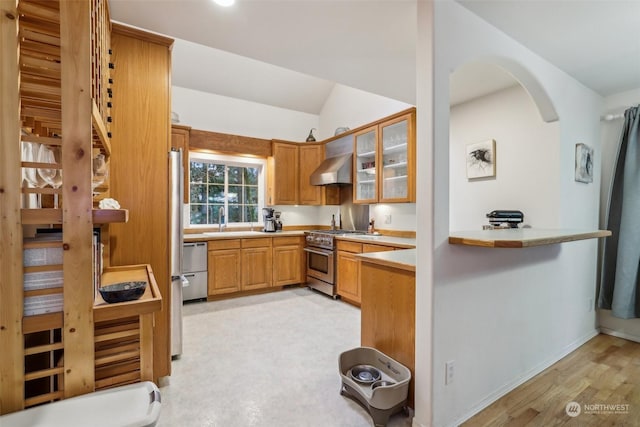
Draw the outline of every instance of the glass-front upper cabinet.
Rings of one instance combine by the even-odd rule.
[[[376,203],[381,202],[392,203],[415,202],[415,109],[410,112],[391,118],[355,134],[354,151],[354,172],[355,180],[354,203]]]
[[[396,121],[388,124],[381,125],[381,143],[380,158],[381,176],[379,200],[381,201],[410,200],[409,193],[410,189],[409,176],[411,169],[409,166],[409,145],[411,134],[409,130],[410,123],[409,118],[403,117]]]
[[[353,197],[355,202],[360,203],[369,203],[377,201],[377,167],[377,152],[378,128],[375,126],[362,130],[354,135],[354,189]]]

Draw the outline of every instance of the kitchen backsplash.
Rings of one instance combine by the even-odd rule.
[[[412,231],[416,231],[416,205],[412,203],[405,204],[375,204],[369,206],[369,216],[375,220],[375,229],[390,230]],[[339,217],[340,211],[340,206],[273,206],[276,210],[282,212],[281,218],[284,226],[301,225],[307,225],[330,226],[331,222],[331,216],[336,215],[336,221]],[[184,227],[189,228],[189,223],[190,205],[184,204]]]

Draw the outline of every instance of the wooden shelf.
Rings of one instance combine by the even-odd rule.
[[[608,230],[584,230],[562,229],[541,229],[525,228],[523,229],[507,229],[485,230],[478,230],[454,232],[450,234],[449,239],[450,244],[485,247],[490,248],[520,248],[556,244],[587,239],[607,237],[613,234]]]
[[[101,278],[101,286],[128,281],[143,281],[147,282],[147,287],[142,297],[138,300],[119,303],[115,303],[109,304],[104,301],[99,293],[96,294],[94,305],[94,321],[96,322],[122,318],[155,312],[160,310],[162,305],[162,298],[152,271],[149,265],[143,264],[139,265],[109,267],[105,269]]]
[[[129,212],[127,209],[93,209],[93,223],[96,224],[119,223],[124,223],[128,222]]]
[[[22,219],[22,224],[40,225],[41,224],[62,224],[62,215],[63,209],[21,209]],[[93,209],[92,213],[93,219],[93,224],[124,223],[128,222],[129,212],[125,209]]]

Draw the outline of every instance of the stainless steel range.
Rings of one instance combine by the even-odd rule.
[[[306,246],[304,249],[306,253],[307,279],[307,285],[332,297],[337,299],[336,288],[336,258],[335,253],[336,251],[335,236],[354,234],[365,234],[361,231],[338,230],[321,230],[305,232],[306,238]]]

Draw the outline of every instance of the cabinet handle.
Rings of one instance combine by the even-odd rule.
[[[195,274],[184,274],[183,276],[188,278],[191,277],[195,277]]]
[[[184,242],[183,247],[194,247],[197,245],[194,243],[185,243]]]

